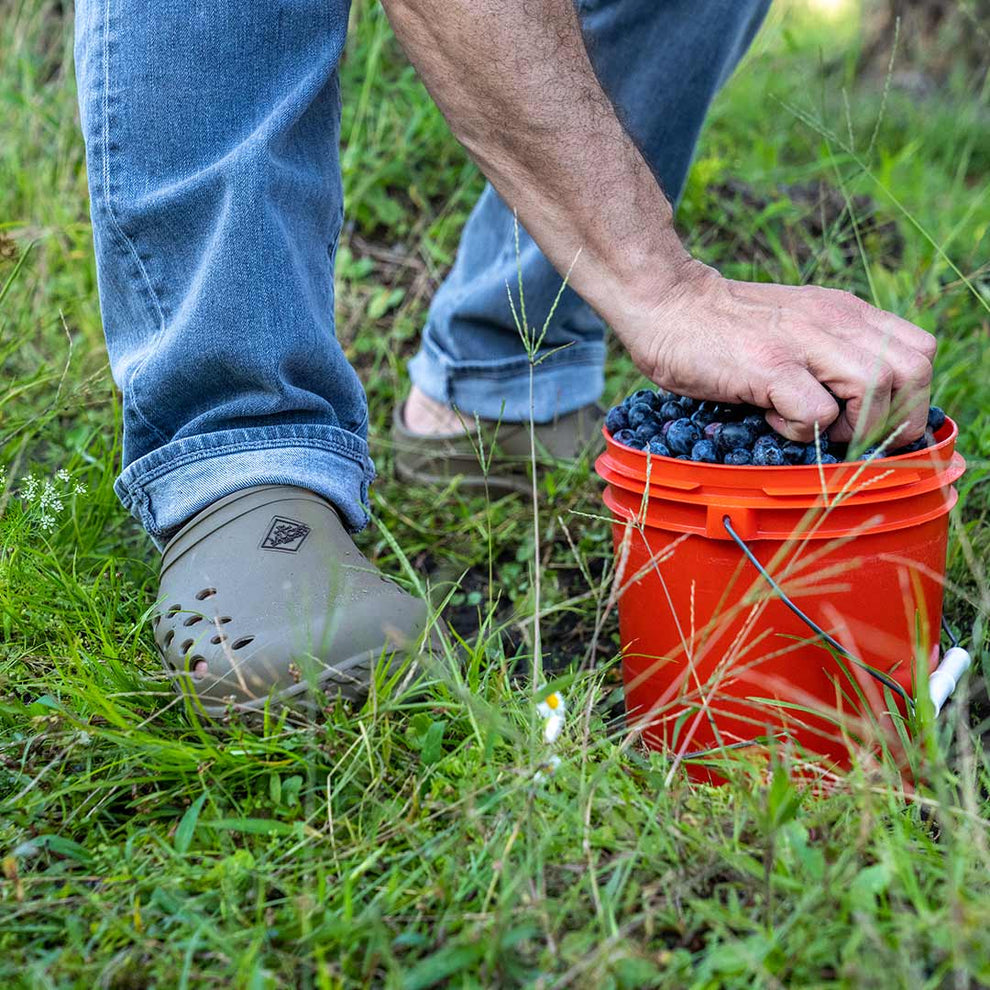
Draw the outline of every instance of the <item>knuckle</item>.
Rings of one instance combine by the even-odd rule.
[[[815,285],[807,285],[800,290],[803,297],[809,307],[821,314],[832,314],[843,310],[843,298],[846,294],[840,290],[833,289]]]
[[[824,398],[812,404],[809,413],[808,422],[811,424],[818,423],[821,428],[834,420],[838,413],[838,406],[835,401],[827,398]]]
[[[924,387],[931,384],[933,376],[933,364],[928,358],[914,353],[906,359],[906,372],[908,380],[913,384]]]
[[[821,288],[822,298],[835,308],[847,311],[852,311],[859,317],[865,312],[872,310],[872,306],[855,294],[844,290]]]
[[[789,377],[800,371],[803,366],[798,358],[797,345],[791,341],[789,344],[779,343],[765,345],[753,354],[754,363],[761,371],[763,377],[769,381],[784,376]]]
[[[936,355],[938,347],[938,340],[934,335],[926,331],[921,331],[918,343],[918,348],[928,361],[930,366]]]
[[[872,305],[855,294],[844,290],[835,290],[835,297],[837,301],[841,301],[845,305],[858,311],[867,311],[873,309]]]
[[[885,364],[877,368],[868,378],[866,385],[878,391],[888,392],[892,390],[895,380],[895,374],[891,366]]]
[[[813,301],[819,319],[825,322],[830,334],[848,338],[852,333],[859,334],[870,326],[873,306],[856,296],[843,290],[831,289],[819,289]]]

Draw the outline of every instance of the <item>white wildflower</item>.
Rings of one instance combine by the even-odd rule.
[[[57,527],[57,517],[65,511],[65,498],[69,496],[85,494],[87,490],[85,485],[78,483],[73,484],[71,473],[63,468],[56,471],[52,478],[46,479],[30,474],[21,479],[21,487],[18,495],[24,504],[25,512],[44,532],[51,532]],[[3,483],[3,476],[0,472],[0,487]]]
[[[60,513],[64,507],[62,499],[60,494],[51,481],[45,481],[39,501],[39,507],[43,513],[52,514]]]
[[[564,724],[564,718],[555,714],[547,718],[544,722],[544,741],[551,745],[559,736]]]
[[[556,742],[564,726],[566,711],[566,701],[560,692],[552,691],[543,700],[537,703],[536,708],[543,721],[543,737],[545,745],[552,746]],[[561,761],[559,756],[550,751],[537,766],[532,778],[535,784],[544,781],[554,774]]]
[[[544,742],[551,744],[557,739],[563,729],[566,712],[566,703],[562,694],[558,692],[553,692],[537,705],[537,709],[543,720]]]
[[[562,694],[558,692],[552,692],[542,701],[537,704],[537,710],[542,717],[546,718],[555,715],[562,717],[566,711],[566,705],[565,700]]]

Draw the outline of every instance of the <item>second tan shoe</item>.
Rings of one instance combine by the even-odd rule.
[[[446,484],[459,476],[461,490],[486,491],[493,495],[529,492],[530,432],[528,423],[510,423],[480,420],[480,446],[478,423],[464,419],[471,432],[445,435],[424,435],[411,432],[405,425],[404,404],[400,404],[394,411],[392,430],[396,474],[403,481],[425,484]],[[595,404],[590,404],[548,423],[535,425],[537,468],[558,466],[574,460],[586,452],[593,453],[601,442],[602,410]]]

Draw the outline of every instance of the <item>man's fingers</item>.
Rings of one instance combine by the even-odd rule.
[[[935,336],[904,319],[894,314],[869,306],[868,322],[893,341],[916,352],[926,358],[929,364],[933,362],[937,349],[937,340]]]
[[[911,356],[917,352],[903,352],[890,358],[890,365],[893,374],[890,403],[887,421],[888,432],[898,431],[896,447],[916,440],[924,433],[930,401],[932,369],[925,358],[915,359]]]
[[[895,373],[889,363],[870,351],[848,343],[839,348],[826,338],[819,340],[809,351],[809,370],[837,396],[845,401],[845,407],[835,423],[830,435],[840,441],[879,436],[888,420]]]
[[[815,308],[821,324],[825,329],[834,328],[842,337],[858,344],[864,344],[863,333],[864,325],[881,338],[888,339],[896,350],[909,349],[933,362],[937,348],[937,340],[933,335],[899,316],[873,306],[855,295],[839,290],[815,286],[807,286],[797,290],[805,293]]]
[[[914,386],[897,390],[892,397],[890,416],[891,432],[897,431],[895,447],[902,446],[919,438],[925,432],[931,397],[930,383],[923,386]]]
[[[907,444],[923,434],[928,409],[933,360],[938,346],[934,336],[899,316],[874,307],[850,293],[819,287],[805,287],[801,292],[813,309],[820,331],[832,340],[831,353],[820,354],[821,364],[837,364],[852,391],[847,397],[855,399],[835,426],[836,435],[841,438],[855,427],[859,436],[865,437],[887,425],[888,431],[898,430],[898,440]],[[881,423],[878,413],[887,407],[885,372],[878,371],[872,382],[863,378],[866,362],[856,356],[857,352],[872,354],[879,363],[887,366],[892,374],[890,385],[890,423]],[[834,380],[822,377],[839,395],[845,395]]]
[[[924,432],[930,399],[930,389],[933,372],[931,356],[905,344],[900,340],[892,337],[883,330],[878,329],[863,335],[860,344],[889,366],[893,375],[891,386],[890,430],[898,430],[898,445],[916,440]]]
[[[677,333],[659,335],[668,353],[649,366],[659,370],[655,380],[690,385],[687,394],[734,402],[740,395],[769,408],[766,421],[785,437],[807,442],[813,439],[816,425],[838,442],[857,440],[876,444],[895,434],[890,444],[900,446],[921,437],[926,423],[936,342],[932,335],[895,315],[883,311],[846,292],[812,286],[795,287],[737,282],[716,277],[688,309],[685,320],[672,322]]]
[[[772,382],[768,385],[767,392],[772,408],[766,415],[767,421],[772,428],[790,439],[808,443],[814,439],[816,422],[820,431],[826,430],[839,414],[839,407],[833,396],[822,386],[813,374],[795,364],[791,369],[774,375]]]

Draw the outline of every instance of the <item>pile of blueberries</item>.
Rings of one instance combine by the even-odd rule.
[[[700,401],[662,390],[641,389],[607,412],[606,426],[614,441],[652,455],[715,464],[768,466],[833,464],[845,459],[845,451],[839,447],[830,448],[827,432],[820,434],[816,442],[802,443],[790,440],[774,431],[766,422],[763,411],[753,406]],[[944,411],[933,405],[929,410],[926,433],[914,443],[894,449],[886,449],[889,445],[868,448],[855,459],[866,460],[917,452],[930,446],[946,419]]]

